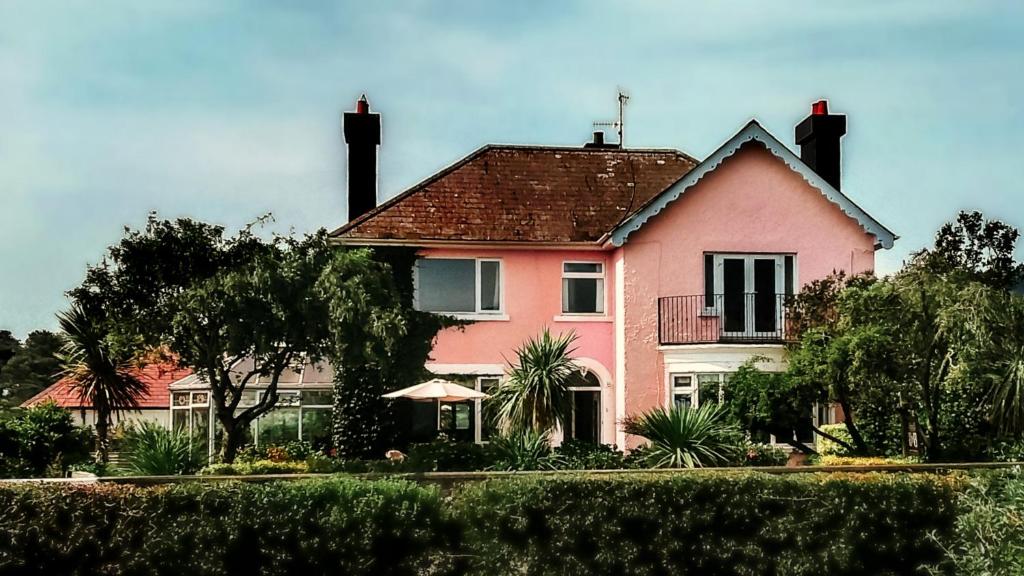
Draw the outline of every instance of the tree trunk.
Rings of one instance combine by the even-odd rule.
[[[96,441],[97,463],[106,465],[109,461],[109,444],[108,437],[109,429],[106,416],[97,414],[96,429]]]
[[[836,385],[835,389],[837,393],[839,403],[843,410],[844,422],[853,442],[854,454],[859,455],[864,455],[868,453],[868,447],[854,421],[853,410],[848,396],[844,387]]]
[[[247,425],[235,420],[221,420],[221,424],[223,429],[223,436],[219,454],[220,462],[228,464],[233,463],[237,455],[238,450],[241,446]]]

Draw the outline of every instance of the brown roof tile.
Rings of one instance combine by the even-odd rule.
[[[417,240],[566,243],[596,241],[695,166],[696,160],[676,150],[558,148],[552,147],[491,145],[480,149],[331,234],[344,240]]]

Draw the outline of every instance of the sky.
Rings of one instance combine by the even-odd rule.
[[[580,144],[589,138],[593,122],[614,119],[619,86],[631,95],[626,112],[626,146],[677,148],[702,159],[753,118],[793,149],[793,129],[816,99],[828,98],[831,111],[849,115],[843,162],[843,192],[900,236],[894,249],[877,253],[877,272],[893,272],[911,252],[929,244],[938,226],[968,208],[1024,228],[1024,103],[1024,2],[930,0],[657,2],[641,0],[312,2],[205,0],[90,1],[0,0],[0,327],[21,336],[36,328],[54,329],[54,313],[68,305],[63,293],[82,281],[87,264],[98,262],[127,226],[140,227],[151,210],[163,217],[188,216],[237,228],[271,211],[276,231],[301,233],[341,225],[346,218],[344,153],[339,118],[363,92],[383,118],[380,196],[391,197],[485,143]]]

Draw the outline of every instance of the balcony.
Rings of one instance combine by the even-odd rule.
[[[738,293],[662,297],[658,299],[658,333],[660,345],[674,345],[724,343],[782,343],[792,338],[792,331],[787,320],[786,303],[790,295],[771,293]]]

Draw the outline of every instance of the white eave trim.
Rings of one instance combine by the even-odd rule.
[[[744,128],[682,178],[660,194],[645,207],[612,231],[610,240],[613,246],[622,246],[627,240],[629,235],[639,229],[650,219],[679,197],[736,152],[745,144],[752,141],[758,141],[789,167],[800,175],[813,187],[817,189],[831,202],[835,204],[846,214],[857,221],[865,231],[876,238],[876,247],[888,249],[892,247],[896,237],[893,233],[818,175],[784,145],[768,132],[755,120],[751,120]]]

